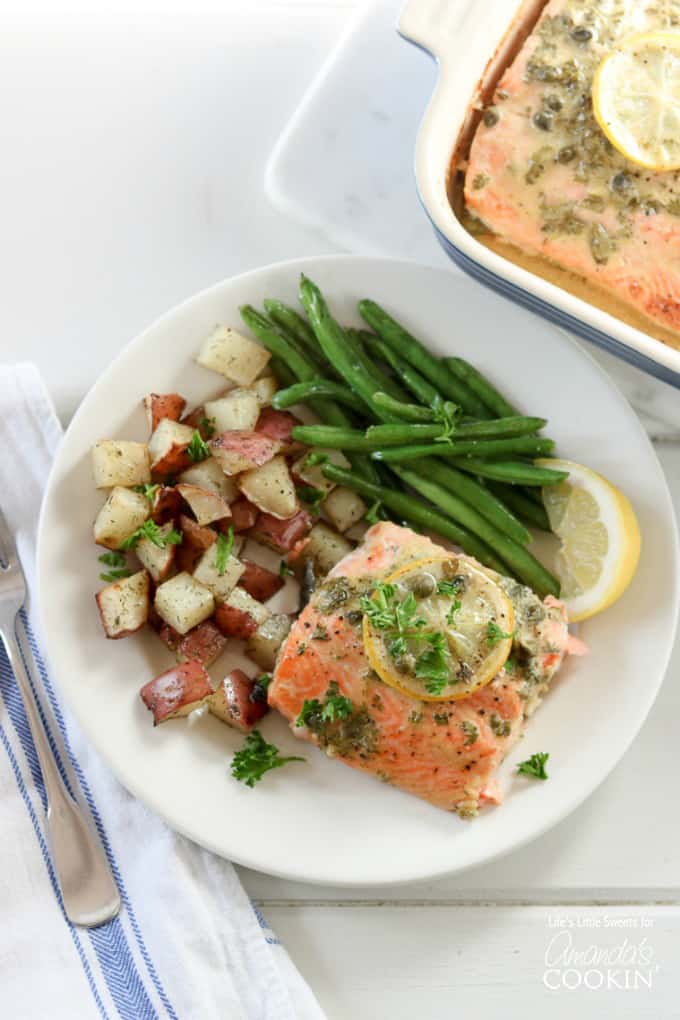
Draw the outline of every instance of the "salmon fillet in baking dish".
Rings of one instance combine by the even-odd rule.
[[[575,274],[653,322],[672,343],[675,333],[680,346],[680,173],[647,171],[627,159],[612,146],[596,122],[592,107],[592,81],[601,58],[620,40],[637,32],[680,27],[680,2],[669,0],[551,0],[511,66],[505,72],[473,138],[465,180],[466,209],[499,238],[530,256],[539,256]]]
[[[428,538],[386,521],[368,530],[363,542],[334,567],[298,618],[282,648],[268,692],[269,703],[290,720],[293,733],[320,746],[327,754],[446,810],[455,810],[462,816],[475,816],[480,805],[500,799],[495,777],[498,766],[521,734],[525,720],[535,708],[570,646],[564,607],[551,596],[543,602],[523,584],[493,575],[513,604],[516,631],[511,662],[487,685],[456,701],[421,701],[384,683],[369,665],[363,643],[360,598],[402,565],[427,557],[446,556],[474,563],[470,558],[443,549]],[[306,700],[323,702],[331,689],[352,702],[352,715],[307,726],[295,725]]]

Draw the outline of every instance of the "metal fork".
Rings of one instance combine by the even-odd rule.
[[[101,844],[85,818],[80,807],[67,790],[49,746],[16,637],[16,618],[26,599],[25,579],[14,541],[1,509],[0,511],[0,634],[21,694],[44,781],[47,803],[47,821],[52,861],[60,886],[66,915],[72,923],[87,927],[94,927],[104,923],[117,915],[120,909],[120,897]]]

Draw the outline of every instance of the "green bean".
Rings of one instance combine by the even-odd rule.
[[[541,430],[547,423],[546,419],[537,417],[516,416],[462,423],[457,426],[455,432],[456,439],[461,438],[487,438],[514,437],[532,434]]]
[[[455,461],[455,465],[460,469],[482,477],[504,482],[529,486],[547,486],[560,483],[568,477],[568,472],[536,467],[535,465],[519,461],[487,461],[470,457],[463,457]]]
[[[443,402],[443,398],[435,387],[386,344],[380,340],[367,342],[367,346],[380,358],[387,363],[410,391],[424,406],[430,407],[438,400]]]
[[[434,413],[430,408],[424,407],[410,403],[403,403],[387,394],[382,392],[378,392],[373,396],[376,404],[386,410],[400,415],[405,421],[432,423],[435,419]]]
[[[410,466],[409,470],[413,471],[430,479],[460,498],[473,507],[494,526],[520,544],[525,545],[531,541],[531,536],[524,526],[496,496],[472,477],[436,459],[429,459],[426,464]]]
[[[278,300],[269,298],[264,300],[264,307],[271,320],[296,338],[310,354],[319,356],[320,352],[314,333],[309,324],[295,309]]]
[[[276,378],[279,383],[284,386],[289,386],[296,382],[296,376],[283,360],[273,355],[268,365],[273,371]]]
[[[464,359],[459,357],[448,357],[443,360],[449,369],[460,381],[468,386],[496,416],[501,417],[515,416],[519,413],[487,379],[472,365]]]
[[[401,446],[412,441],[435,439],[445,434],[445,426],[441,423],[422,424],[406,423],[388,423],[390,424],[371,425],[366,431],[366,437],[372,444],[371,449],[394,446]]]
[[[395,468],[395,473],[419,493],[480,538],[500,557],[510,566],[513,575],[542,596],[549,594],[560,595],[560,585],[556,578],[526,549],[499,531],[473,509],[446,489],[414,472],[401,468]]]
[[[429,443],[375,448],[376,440],[371,427],[366,434],[369,441],[374,444],[372,458],[390,464],[406,462],[431,457],[449,457],[474,456],[482,458],[503,456],[509,454],[516,454],[528,456],[545,456],[554,450],[554,442],[549,439],[528,436],[505,439],[490,440],[476,439],[458,441],[456,433],[452,440],[439,442],[435,440]]]
[[[493,493],[522,519],[530,525],[544,531],[551,531],[548,516],[544,507],[525,495],[520,486],[506,485],[499,483],[489,483],[489,490]]]
[[[435,532],[458,545],[485,565],[503,574],[508,574],[508,568],[487,545],[465,529],[411,496],[393,489],[369,483],[355,474],[332,464],[325,464],[322,469],[324,476],[330,480],[352,489],[369,500],[378,501],[404,519],[413,521],[421,527]]]
[[[361,414],[365,413],[365,405],[352,391],[342,384],[331,380],[317,378],[317,379],[296,383],[278,391],[272,399],[272,406],[277,409],[285,409],[300,403],[304,403],[316,397],[329,397],[345,405]]]
[[[346,344],[351,351],[358,364],[374,381],[377,390],[387,392],[399,404],[408,402],[409,397],[405,390],[379,367],[366,353],[361,337],[362,330],[346,329],[345,334]]]
[[[362,431],[350,428],[321,425],[303,425],[293,427],[291,434],[292,438],[307,445],[323,447],[334,449],[368,452],[376,448]]]
[[[423,344],[409,333],[375,302],[366,299],[359,302],[359,312],[364,319],[379,335],[383,340],[448,397],[457,403],[469,414],[478,418],[487,418],[491,416],[486,406],[468,386],[457,378],[446,365],[432,355]]]
[[[378,421],[388,421],[395,420],[395,416],[379,408],[373,400],[373,394],[378,390],[385,390],[383,385],[376,386],[373,377],[365,371],[363,365],[359,363],[354,345],[348,343],[347,338],[343,330],[330,314],[328,307],[318,287],[308,278],[302,275],[300,285],[300,298],[316,337],[325,355],[339,372],[353,391],[359,395]]]

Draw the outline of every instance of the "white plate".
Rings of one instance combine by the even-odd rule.
[[[220,283],[169,312],[126,348],[87,395],[63,439],[48,486],[40,527],[38,554],[41,610],[48,651],[61,688],[83,729],[124,785],[178,830],[213,851],[250,867],[301,881],[359,886],[418,880],[461,870],[521,846],[561,820],[591,793],[623,755],[647,715],[661,683],[672,645],[678,608],[678,552],[674,516],[665,480],[651,445],[628,405],[595,363],[567,339],[539,319],[482,288],[447,271],[378,258],[331,256],[278,264]],[[154,673],[170,665],[170,656],[152,633],[109,644],[102,635],[94,600],[100,568],[90,526],[102,499],[92,485],[89,450],[96,438],[142,438],[147,432],[140,402],[146,392],[180,391],[193,403],[219,392],[220,380],[192,362],[203,336],[219,321],[239,327],[238,305],[274,296],[294,302],[301,270],[320,283],[341,321],[358,323],[355,300],[368,295],[386,305],[438,354],[457,352],[470,358],[529,412],[547,416],[561,455],[593,466],[622,488],[633,502],[642,530],[642,560],[633,584],[616,606],[582,626],[580,634],[591,647],[588,658],[568,661],[521,743],[501,768],[506,803],[467,823],[328,759],[290,734],[283,719],[269,715],[262,726],[264,734],[288,753],[303,753],[308,760],[271,773],[252,791],[229,777],[229,760],[243,738],[209,716],[190,726],[179,720],[154,729],[137,691]],[[538,750],[550,752],[550,781],[542,783],[511,779],[515,763]]]

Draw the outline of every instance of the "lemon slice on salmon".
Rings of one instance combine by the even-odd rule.
[[[668,171],[680,168],[680,31],[654,31],[631,36],[622,40],[602,60],[594,76],[592,97],[594,114],[602,130],[616,149],[637,165],[654,171]]]
[[[364,646],[371,667],[386,684],[422,701],[450,701],[462,698],[491,681],[504,665],[512,647],[514,618],[512,603],[490,576],[476,566],[467,556],[420,558],[405,565],[377,584],[372,594],[362,601]]]
[[[606,608],[619,598],[630,584],[638,564],[640,549],[640,533],[638,523],[630,503],[624,494],[601,475],[590,469],[569,461],[552,459],[548,461],[536,461],[537,465],[549,466],[570,473],[567,481],[543,489],[543,499],[552,530],[560,539],[560,548],[555,558],[554,568],[561,582],[561,598],[566,604],[570,623],[583,620]]]

